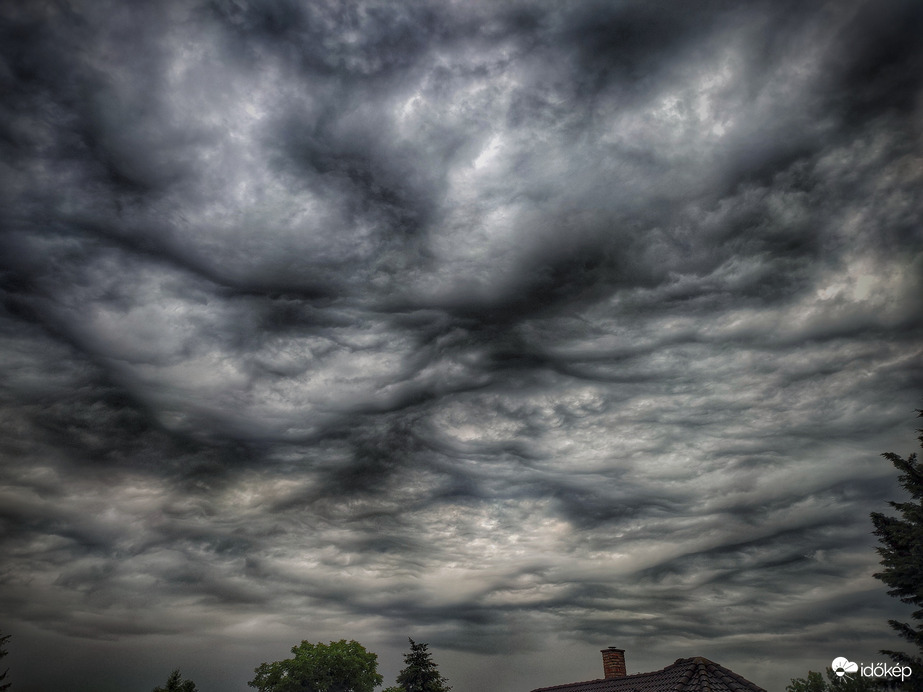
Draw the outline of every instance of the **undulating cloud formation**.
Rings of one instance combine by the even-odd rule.
[[[878,454],[912,452],[923,379],[923,4],[913,1],[788,2],[155,0],[7,2],[0,9],[0,331],[0,532],[0,632],[13,634],[6,663],[16,692],[149,690],[178,665],[203,690],[244,691],[256,664],[283,658],[298,640],[356,639],[378,654],[390,685],[409,636],[427,643],[456,692],[513,691],[601,676],[600,647],[624,646],[630,673],[661,668],[679,657],[704,655],[772,690],[841,655],[873,662],[882,647],[899,647],[885,620],[908,614],[871,575],[878,567],[868,514],[898,494],[894,471]]]

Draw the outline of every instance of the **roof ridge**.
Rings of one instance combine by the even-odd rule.
[[[742,676],[727,668],[720,664],[703,657],[695,657],[694,659],[696,672],[702,677],[711,690],[710,678],[715,678],[724,685],[733,684],[735,688],[749,689],[753,692],[767,692]]]
[[[612,680],[622,680],[634,678],[640,678],[646,676],[657,675],[674,668],[682,664],[687,664],[699,660],[711,662],[703,657],[692,657],[694,658],[677,659],[674,663],[657,670],[642,672],[614,678],[599,678],[582,681],[549,686],[535,689],[530,692],[543,692],[546,690],[555,690],[564,689],[597,683],[603,683]]]
[[[564,683],[557,685],[548,686],[540,688],[535,688],[530,692],[542,692],[545,690],[552,690],[584,685],[601,682],[605,680],[605,678],[598,678],[589,680],[570,683]]]
[[[591,680],[550,686],[536,689],[531,692],[545,692],[575,690],[586,688],[599,691],[611,689],[626,692],[655,689],[647,686],[656,682],[656,688],[665,692],[717,692],[733,690],[737,692],[765,692],[767,691],[733,671],[703,656],[696,656],[687,658],[680,658],[662,669],[612,678],[599,678]]]

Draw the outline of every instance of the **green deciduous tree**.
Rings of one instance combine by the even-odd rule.
[[[888,689],[887,682],[870,678],[863,677],[857,674],[847,674],[841,677],[837,676],[831,668],[826,668],[826,681],[820,672],[809,671],[807,678],[795,678],[785,687],[786,692],[881,692]]]
[[[404,655],[405,668],[398,675],[396,679],[396,692],[448,692],[451,688],[444,677],[440,674],[436,665],[427,649],[428,645],[424,643],[416,644],[413,639],[409,639],[410,645],[410,651]]]
[[[11,637],[11,635],[0,635],[0,658],[5,657],[9,652],[3,647]],[[11,683],[2,683],[0,686],[0,691],[6,690],[11,687]],[[8,669],[5,669],[0,675],[0,681],[6,680]]]
[[[183,680],[179,669],[175,669],[169,676],[165,685],[154,688],[153,692],[198,692],[197,688],[194,682],[190,680]]]
[[[370,692],[384,680],[377,670],[377,655],[368,651],[356,641],[341,640],[327,645],[321,643],[313,644],[303,640],[300,645],[292,647],[293,658],[271,663],[264,663],[255,669],[256,677],[247,683],[261,692]]]
[[[786,686],[786,692],[827,692],[828,688],[824,679],[820,672],[809,671],[806,678],[793,678],[788,686]]]
[[[923,465],[918,461],[916,453],[912,453],[905,459],[892,452],[881,455],[889,460],[900,473],[899,482],[910,495],[910,501],[888,503],[897,511],[898,516],[889,516],[876,512],[871,514],[875,534],[881,543],[877,550],[881,557],[882,571],[873,575],[889,587],[888,594],[916,607],[910,618],[919,623],[923,618]],[[889,620],[891,627],[913,645],[914,652],[909,653],[887,650],[881,651],[892,658],[895,663],[911,666],[913,685],[916,689],[923,689],[923,626]],[[923,428],[918,438],[923,445]],[[923,417],[923,411],[918,411],[919,416]]]

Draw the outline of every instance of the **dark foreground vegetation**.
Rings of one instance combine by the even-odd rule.
[[[889,620],[890,626],[912,646],[911,653],[885,649],[880,652],[890,658],[894,665],[880,667],[881,675],[875,669],[869,677],[860,669],[837,673],[827,667],[827,680],[819,672],[809,671],[807,678],[794,678],[786,688],[787,692],[876,692],[880,690],[904,690],[908,692],[923,692],[923,467],[915,452],[904,458],[894,453],[888,452],[881,455],[893,464],[899,473],[898,481],[910,498],[899,502],[888,502],[897,515],[888,515],[877,512],[871,513],[872,525],[881,545],[876,549],[881,557],[882,570],[872,575],[888,586],[889,595],[915,607],[911,615],[912,623]],[[923,429],[918,429],[918,439],[923,447]],[[923,410],[918,410],[919,417],[923,417]]]

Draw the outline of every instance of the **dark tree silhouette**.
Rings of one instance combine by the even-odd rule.
[[[902,502],[888,502],[897,512],[897,516],[890,516],[876,512],[871,514],[875,534],[881,543],[877,550],[881,557],[882,571],[873,575],[889,587],[888,594],[916,607],[911,617],[917,624],[906,623],[889,619],[889,624],[902,637],[913,645],[914,651],[910,653],[888,650],[881,650],[897,664],[911,666],[913,671],[908,689],[923,690],[923,624],[919,624],[923,617],[923,469],[916,453],[912,453],[905,459],[891,452],[881,455],[891,462],[900,473],[898,482],[910,494],[910,500]],[[919,429],[918,438],[923,445],[923,429]],[[923,418],[923,410],[917,410],[918,415]]]
[[[889,688],[889,682],[872,678],[866,678],[855,674],[838,677],[829,666],[826,670],[826,681],[820,672],[810,671],[806,678],[795,678],[785,687],[786,692],[883,692]]]
[[[405,667],[398,675],[396,679],[396,689],[405,692],[447,692],[452,689],[447,684],[447,680],[439,672],[436,664],[427,650],[428,645],[424,643],[416,644],[413,639],[409,639],[410,645],[410,651],[404,655]]]
[[[179,669],[175,669],[169,676],[165,686],[159,686],[154,688],[153,692],[198,692],[197,688],[194,682],[190,680],[183,680]]]
[[[0,635],[0,658],[5,657],[9,652],[3,647],[11,637],[11,635]],[[11,687],[11,683],[2,683],[0,686],[0,691],[6,690]],[[0,676],[0,682],[6,679],[8,672],[6,668]]]

